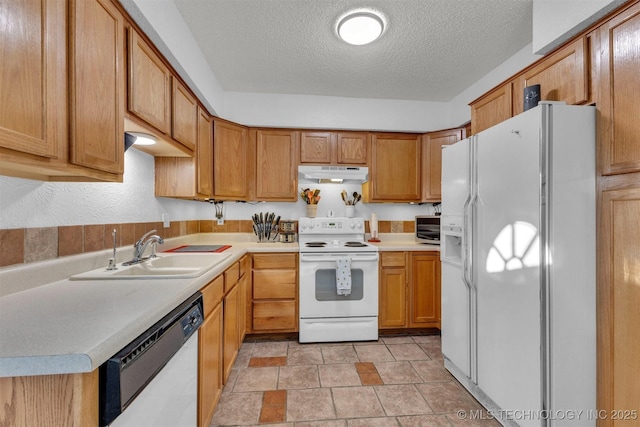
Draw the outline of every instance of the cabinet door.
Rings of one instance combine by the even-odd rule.
[[[472,134],[476,134],[497,124],[513,116],[512,105],[512,82],[508,82],[492,91],[470,104],[471,108],[471,130]]]
[[[31,0],[6,2],[1,5],[0,36],[0,91],[2,98],[0,105],[0,147],[48,158],[57,158],[66,155],[58,147],[66,147],[67,130],[66,17],[66,3],[58,0]]]
[[[198,391],[199,398],[198,409],[198,426],[201,427],[209,426],[214,414],[215,408],[222,392],[222,388],[223,344],[222,340],[223,332],[222,309],[222,304],[218,304],[206,318],[199,331],[199,346]]]
[[[128,111],[165,134],[170,134],[171,94],[171,88],[170,71],[154,51],[134,29],[129,29],[128,55],[129,59],[128,82]]]
[[[110,0],[77,0],[70,3],[70,87],[71,91],[70,108],[70,163],[110,173],[122,174],[124,170],[124,100],[125,96],[124,75],[124,19],[119,11]]]
[[[212,123],[208,113],[203,108],[198,108],[198,136],[196,152],[196,173],[197,177],[196,181],[197,193],[202,196],[208,198],[213,197],[213,144]]]
[[[638,262],[640,258],[640,186],[637,179],[629,188],[605,191],[602,194],[600,210],[601,221],[599,230],[598,261],[598,370],[599,384],[598,407],[610,413],[615,413],[618,408],[636,407],[640,401],[640,391],[637,374],[640,370],[640,341],[638,337],[640,318],[638,311],[640,304],[640,294]],[[601,424],[608,427],[629,425],[623,421],[607,420]]]
[[[250,172],[249,167],[251,159],[246,127],[214,119],[214,154],[213,158],[214,164],[214,198],[225,200],[247,200],[249,196],[249,182]]]
[[[514,83],[513,106],[513,116],[523,112],[524,106],[524,88],[531,85],[540,84],[541,89],[540,100],[563,101],[569,104],[583,104],[589,99],[589,68],[588,63],[589,55],[587,37],[582,37],[540,61],[537,65],[520,75]]]
[[[238,339],[239,335],[238,315],[239,299],[239,287],[236,285],[228,292],[224,299],[223,306],[223,357],[224,361],[223,378],[223,382],[226,383],[236,358],[239,348],[239,343]]]
[[[441,191],[442,155],[443,146],[450,145],[465,138],[465,129],[452,129],[443,131],[428,133],[423,136],[422,154],[423,158],[422,164],[423,188],[422,202],[435,202],[440,201],[442,196]]]
[[[363,187],[368,202],[419,202],[421,198],[421,157],[420,136],[411,134],[373,134],[371,138],[371,171],[369,180]]]
[[[379,307],[379,329],[392,328],[401,328],[406,326],[406,272],[404,268],[383,268],[380,270]]]
[[[336,138],[337,163],[343,165],[366,165],[369,145],[369,134],[361,132],[337,132]]]
[[[172,103],[172,137],[190,150],[195,150],[197,140],[198,122],[198,105],[196,100],[189,92],[176,78],[172,78],[172,86],[173,90]]]
[[[426,254],[413,253],[411,256],[411,271],[409,307],[409,327],[440,327],[440,263],[438,253]]]
[[[241,346],[247,332],[247,306],[248,302],[247,295],[247,288],[249,285],[249,280],[250,274],[248,273],[242,276],[239,281],[238,286],[238,329],[238,346]]]
[[[300,163],[321,164],[330,164],[335,162],[334,155],[334,134],[330,132],[301,132],[300,137]]]
[[[256,200],[291,201],[297,201],[297,166],[295,161],[298,157],[299,135],[298,131],[262,130],[255,130],[255,135],[256,157]]]
[[[640,4],[635,4],[603,25],[600,30],[600,49],[601,55],[599,93],[598,99],[600,118],[598,129],[599,135],[602,174],[609,175],[627,173],[640,171],[640,144],[638,140],[640,133],[640,85],[639,81],[640,69]]]

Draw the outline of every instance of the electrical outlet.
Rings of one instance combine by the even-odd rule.
[[[222,218],[218,218],[217,221],[217,225],[224,225],[224,219]]]
[[[163,227],[166,228],[170,228],[170,222],[168,214],[162,214]]]

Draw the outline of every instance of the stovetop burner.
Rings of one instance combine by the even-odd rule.
[[[356,254],[363,253],[378,252],[378,248],[365,242],[364,218],[328,217],[316,218],[301,218],[299,222],[299,240],[301,253],[327,254],[336,253],[343,254],[352,253]]]
[[[348,241],[349,242],[345,242],[344,246],[349,247],[367,247],[368,245],[364,243],[360,242]]]
[[[326,246],[326,242],[308,242],[304,245],[307,247],[322,247]]]

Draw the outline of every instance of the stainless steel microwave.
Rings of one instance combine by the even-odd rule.
[[[421,243],[436,244],[440,244],[440,216],[434,215],[420,215],[415,217],[415,241]]]

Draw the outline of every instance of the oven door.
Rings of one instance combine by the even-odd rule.
[[[300,253],[300,260],[299,296],[300,306],[300,318],[326,318],[349,317],[378,316],[378,252],[373,253]],[[336,273],[336,261],[340,258],[346,256],[351,259],[351,293],[345,296],[337,294]]]

